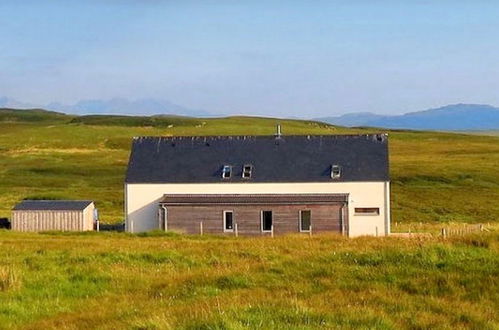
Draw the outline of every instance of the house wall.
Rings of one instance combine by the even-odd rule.
[[[94,204],[90,204],[84,211],[36,211],[18,210],[12,212],[12,230],[30,232],[34,232],[54,230],[59,231],[82,231],[93,230],[93,214]]]
[[[171,206],[166,205],[168,214],[167,227],[168,230],[177,231],[190,234],[199,234],[201,230],[200,224],[202,221],[203,233],[224,234],[224,223],[223,217],[224,211],[232,211],[234,224],[237,224],[238,233],[242,235],[271,235],[266,232],[262,232],[261,225],[261,211],[273,211],[273,225],[274,235],[300,232],[299,222],[300,216],[300,210],[310,210],[311,214],[312,230],[314,233],[327,231],[341,233],[341,203],[331,204],[325,205],[315,205],[311,204],[295,205],[225,205],[199,206],[193,205]],[[234,232],[225,232],[228,235],[234,235]]]
[[[125,184],[125,198],[126,230],[130,232],[141,232],[159,228],[158,215],[158,204],[164,194],[239,194],[243,193],[252,194],[284,194],[288,193],[293,194],[307,193],[311,194],[330,193],[349,194],[348,207],[349,230],[347,234],[351,237],[365,235],[387,235],[389,231],[389,182],[333,182],[331,183],[226,183],[204,184]],[[355,215],[353,210],[357,207],[376,207],[380,209],[380,214],[376,216],[372,215]]]

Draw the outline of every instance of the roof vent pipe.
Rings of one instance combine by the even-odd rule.
[[[282,135],[281,132],[281,125],[279,124],[278,123],[276,128],[277,130],[275,134],[275,138],[279,139],[279,137],[280,139]]]

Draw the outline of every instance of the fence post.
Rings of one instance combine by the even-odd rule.
[[[309,229],[309,237],[312,237],[312,224],[310,224]]]
[[[200,225],[200,234],[202,237],[203,233],[203,223],[201,220]]]
[[[272,223],[271,228],[271,236],[273,239],[274,235],[274,226]]]
[[[238,224],[237,223],[234,225],[235,229],[234,227],[235,232],[235,236],[238,237]]]
[[[378,226],[375,227],[376,237],[378,237]]]

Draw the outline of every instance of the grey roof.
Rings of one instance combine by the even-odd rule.
[[[40,211],[44,210],[63,211],[79,211],[83,210],[89,206],[94,201],[84,200],[24,200],[16,205],[12,210],[27,210]]]
[[[388,146],[387,134],[366,134],[360,135],[292,136],[283,136],[278,138],[271,136],[172,137],[134,137],[126,178],[126,183],[230,183],[253,182],[257,183],[270,182],[315,182],[382,181],[389,181]],[[242,168],[246,163],[253,166],[251,179],[242,179]],[[224,165],[232,165],[233,172],[230,179],[223,179],[221,174]],[[339,165],[341,169],[341,178],[331,179],[331,165]]]
[[[170,205],[197,204],[221,204],[225,205],[234,204],[238,205],[245,204],[287,204],[329,204],[332,202],[346,202],[348,199],[348,194],[172,194],[170,195],[164,195],[160,202],[161,204]]]

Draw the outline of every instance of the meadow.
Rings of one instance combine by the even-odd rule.
[[[31,234],[0,231],[0,328],[51,329],[294,329],[332,328],[371,329],[497,329],[499,322],[499,233],[495,232],[446,239],[436,238],[407,239],[393,238],[362,238],[350,239],[335,235],[305,236],[294,235],[274,238],[187,236],[155,232],[144,235],[117,233],[55,233]]]
[[[464,134],[391,130],[389,134],[392,199],[393,229],[431,231],[434,235],[408,239],[395,237],[350,239],[336,235],[293,235],[271,238],[191,236],[160,232],[133,235],[125,233],[17,233],[0,229],[0,328],[47,329],[289,329],[342,328],[399,329],[456,328],[499,329],[499,234],[498,230],[499,208],[499,137]],[[132,136],[153,135],[231,135],[274,134],[276,122],[282,124],[284,134],[343,134],[376,132],[371,128],[350,129],[308,121],[239,117],[204,119],[162,116],[153,118],[79,117],[41,112],[0,111],[0,217],[9,217],[12,206],[23,198],[70,198],[95,200],[103,221],[110,223],[123,221],[123,182]],[[436,235],[442,226],[460,226],[464,223],[490,223],[484,232],[443,238]]]

